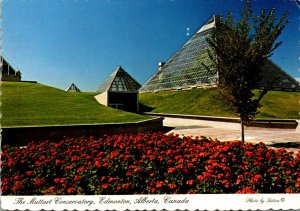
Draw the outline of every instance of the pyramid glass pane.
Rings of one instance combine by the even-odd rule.
[[[137,82],[124,70],[120,67],[118,67],[97,91],[98,92],[100,93],[108,91],[115,92],[137,92],[141,86],[138,82]]]

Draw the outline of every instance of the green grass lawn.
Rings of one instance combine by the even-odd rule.
[[[140,102],[145,112],[146,111],[161,113],[186,114],[195,115],[213,116],[236,117],[232,112],[228,106],[217,97],[217,89],[209,89],[205,90],[201,89],[194,89],[190,90],[168,91],[153,93],[140,93]],[[299,114],[300,108],[299,103],[300,97],[299,93],[295,92],[269,91],[262,101],[263,107],[259,109],[259,113],[256,118],[268,118],[291,119],[299,119]]]
[[[22,82],[2,82],[1,88],[2,92],[1,99],[1,110],[2,114],[1,123],[2,127],[9,126],[21,126],[44,125],[55,125],[78,124],[110,123],[119,122],[134,122],[150,118],[149,117],[113,109],[99,104],[93,97],[95,93],[70,93],[51,87],[39,84]]]

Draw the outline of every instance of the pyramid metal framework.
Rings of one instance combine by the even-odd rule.
[[[2,53],[0,56],[1,75],[1,81],[21,81],[21,73],[19,69],[10,62],[9,61]]]
[[[66,91],[69,92],[81,92],[81,91],[73,82],[68,88]]]
[[[96,92],[98,93],[109,92],[133,92],[137,93],[141,86],[138,82],[134,79],[120,66],[118,66],[118,67],[110,76],[98,89]]]
[[[207,50],[209,46],[208,42],[206,40],[211,34],[212,30],[215,26],[216,17],[214,14],[169,60],[141,87],[140,92],[152,92],[177,89],[189,89],[195,87],[216,86],[218,81],[218,72],[214,67],[208,55]],[[293,78],[271,61],[269,59],[263,67],[262,78],[259,85],[261,87],[266,86],[270,80],[277,78],[277,83],[274,83],[272,89],[277,90],[300,91],[299,83]],[[209,71],[204,67],[203,63],[209,67]]]

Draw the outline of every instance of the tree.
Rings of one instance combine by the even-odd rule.
[[[242,141],[244,144],[244,125],[253,120],[258,110],[261,106],[261,100],[268,91],[270,87],[275,81],[269,81],[269,85],[260,89],[258,94],[255,95],[254,90],[259,88],[260,77],[264,63],[271,55],[274,50],[283,43],[281,42],[275,42],[282,31],[288,23],[286,19],[288,15],[288,11],[278,20],[274,14],[275,8],[271,9],[268,13],[264,8],[259,15],[255,17],[251,7],[250,1],[248,0],[245,4],[240,20],[234,21],[231,13],[224,20],[221,16],[216,16],[216,27],[213,29],[211,37],[207,40],[210,47],[208,51],[209,56],[218,72],[218,90],[221,95],[230,105],[235,114],[239,116],[241,121]]]

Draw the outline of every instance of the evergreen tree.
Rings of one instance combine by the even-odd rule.
[[[283,42],[276,42],[276,40],[284,28],[289,23],[286,19],[288,15],[288,11],[278,20],[274,14],[275,8],[268,11],[264,8],[258,16],[254,16],[251,5],[249,0],[245,4],[239,21],[235,21],[230,13],[224,20],[221,16],[216,16],[216,26],[213,31],[211,37],[207,39],[210,47],[209,53],[210,58],[218,72],[219,77],[218,88],[222,98],[229,102],[231,107],[235,114],[239,116],[241,121],[242,137],[242,142],[244,142],[244,125],[253,120],[258,110],[261,106],[261,100],[268,91],[270,86],[276,81],[270,81],[268,86],[261,88],[258,86],[264,62],[272,55],[272,52]],[[260,88],[258,96],[253,93],[253,90]]]

